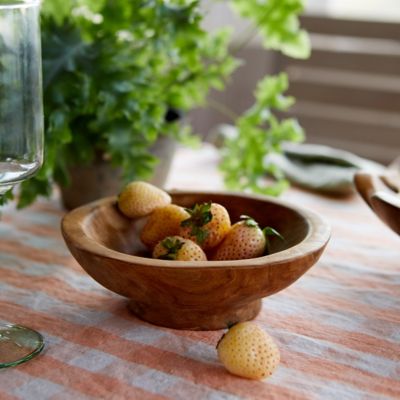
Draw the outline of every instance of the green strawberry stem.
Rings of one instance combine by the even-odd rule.
[[[158,256],[159,259],[168,260],[176,260],[179,250],[183,247],[184,243],[184,242],[176,238],[167,237],[161,242],[163,247],[167,250],[167,252],[159,257]]]
[[[240,218],[243,222],[244,221],[246,226],[251,227],[255,227],[255,228],[259,226],[257,222],[251,217],[247,215],[241,215]]]
[[[205,241],[209,234],[208,230],[203,228],[207,224],[211,221],[213,217],[211,211],[211,206],[212,202],[206,202],[208,203],[196,204],[191,208],[184,208],[190,214],[189,218],[181,222],[181,226],[191,228],[190,234],[196,238],[197,242],[201,244]]]
[[[285,240],[283,236],[276,230],[274,228],[266,226],[263,230],[264,235],[266,239],[266,246],[268,254],[272,253],[271,252],[269,236],[276,236],[280,238],[280,239],[284,241]]]

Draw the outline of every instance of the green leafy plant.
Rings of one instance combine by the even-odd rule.
[[[45,0],[42,12],[42,38],[44,83],[45,135],[45,162],[38,175],[20,185],[19,206],[23,207],[34,201],[38,195],[50,195],[53,183],[68,185],[68,166],[89,163],[99,157],[106,158],[115,166],[121,166],[125,180],[149,177],[157,161],[148,150],[161,134],[192,144],[195,140],[189,125],[171,117],[171,110],[184,113],[196,107],[207,105],[207,96],[211,88],[222,90],[232,73],[241,64],[232,51],[230,30],[225,28],[212,33],[205,31],[202,25],[204,13],[199,0]],[[286,110],[294,100],[283,95],[288,85],[286,74],[274,77],[266,77],[257,86],[254,105],[242,115],[235,118],[237,136],[226,139],[221,165],[228,187],[235,189],[248,189],[278,194],[285,186],[285,182],[273,165],[265,165],[264,156],[272,151],[278,151],[283,140],[302,140],[302,130],[294,119],[280,120],[273,114],[274,110]],[[261,35],[264,47],[279,50],[290,56],[305,57],[309,55],[309,45],[306,33],[300,29],[297,17],[302,10],[302,0],[232,0],[230,4],[237,13],[251,22],[252,28],[246,30],[238,47],[242,47],[257,33]],[[276,184],[266,186],[261,180],[267,171],[276,178]]]
[[[291,118],[280,120],[274,115],[274,111],[286,111],[294,102],[294,98],[285,96],[284,92],[288,89],[288,78],[284,72],[276,76],[267,76],[259,82],[254,94],[255,98],[254,104],[240,116],[234,118],[233,122],[236,126],[236,134],[226,138],[223,148],[221,168],[225,177],[225,182],[228,188],[238,190],[247,190],[272,195],[278,195],[289,185],[276,165],[266,162],[266,156],[272,152],[280,152],[282,142],[287,141],[302,141],[304,136],[303,130],[296,119]],[[254,27],[244,39],[241,46],[249,41],[255,33],[261,34],[263,47],[282,51],[287,56],[302,58],[308,57],[310,52],[309,40],[306,32],[299,27],[298,14],[303,10],[303,0],[270,0],[266,1],[250,0],[234,0],[232,4],[236,11],[242,16],[252,21]],[[275,179],[273,183],[265,180],[267,174]]]

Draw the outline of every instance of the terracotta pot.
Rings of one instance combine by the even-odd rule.
[[[62,202],[65,208],[70,210],[100,198],[117,195],[123,186],[121,170],[118,168],[113,168],[110,163],[104,160],[98,160],[90,165],[86,165],[74,166],[69,168],[70,178],[70,185],[66,187],[61,187]],[[176,144],[172,139],[165,137],[161,137],[151,149],[151,153],[160,160],[155,170],[152,178],[148,181],[162,188],[166,182],[176,146]]]

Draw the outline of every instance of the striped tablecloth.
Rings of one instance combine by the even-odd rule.
[[[400,239],[380,222],[356,196],[346,199],[334,199],[292,189],[283,196],[287,200],[320,213],[332,224],[333,232],[332,239],[321,259],[307,274],[286,290],[265,299],[257,322],[276,339],[281,351],[282,362],[273,376],[264,382],[245,380],[228,374],[218,361],[215,346],[222,332],[202,332],[180,331],[156,327],[138,320],[128,312],[124,299],[102,288],[83,271],[71,256],[62,239],[59,227],[63,211],[57,199],[39,202],[21,212],[7,206],[0,223],[0,318],[35,328],[45,336],[46,349],[38,358],[14,368],[0,371],[0,399],[64,400],[69,399],[182,399],[186,400],[271,399],[400,399]],[[213,149],[206,147],[200,151],[181,150],[177,155],[168,184],[168,188],[222,189],[222,181],[216,170],[217,154]]]

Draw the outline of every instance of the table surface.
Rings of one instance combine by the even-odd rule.
[[[60,234],[60,220],[64,213],[57,198],[38,202],[30,208],[17,212],[11,205],[4,210],[0,226],[0,319],[33,327],[45,335],[46,345],[44,352],[32,361],[0,372],[0,399],[162,399],[336,399],[400,399],[400,239],[377,219],[357,196],[341,199],[325,197],[296,189],[291,189],[282,196],[286,200],[318,212],[332,224],[332,238],[319,262],[298,281],[286,290],[263,300],[263,308],[256,321],[275,338],[281,352],[281,363],[274,375],[265,381],[251,381],[228,374],[218,361],[215,346],[223,331],[198,332],[173,330],[154,326],[133,317],[127,309],[125,299],[104,289],[84,272],[70,254]],[[222,180],[216,169],[218,155],[214,149],[207,146],[200,150],[179,150],[166,187],[185,189],[223,189]]]

